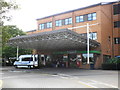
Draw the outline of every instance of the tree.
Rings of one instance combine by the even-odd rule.
[[[10,57],[16,57],[16,47],[12,47],[7,45],[8,40],[13,37],[15,37],[19,35],[25,35],[25,33],[21,30],[15,26],[11,26],[7,25],[8,26],[2,26],[2,57],[8,59]],[[30,54],[31,52],[31,50],[25,49],[20,49],[19,52],[19,54]]]
[[[0,19],[0,26],[4,25],[3,24],[3,20],[8,20],[8,22],[11,18],[12,17],[8,16],[7,15],[6,12],[7,14],[10,10],[14,10],[18,8],[18,5],[15,4],[15,1],[14,3],[12,2],[7,2],[3,0],[0,0],[0,16],[1,14]]]
[[[4,27],[3,28],[4,23],[4,19],[5,20],[9,21],[11,18],[10,16],[7,16],[7,12],[11,11],[9,10],[14,10],[18,8],[18,5],[15,4],[15,1],[14,3],[12,2],[7,2],[4,0],[0,0],[0,59],[1,61],[2,53],[2,45],[3,47],[2,42],[2,30]],[[6,32],[6,34],[7,34],[7,33]],[[3,36],[4,36],[4,35],[3,34]],[[8,37],[9,37],[9,36],[8,35]]]

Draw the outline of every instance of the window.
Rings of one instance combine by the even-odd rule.
[[[57,20],[56,22],[56,26],[62,26],[62,20]]]
[[[117,5],[113,5],[113,11],[114,9],[113,13],[114,11],[114,15],[119,14],[120,14],[120,4],[115,4]]]
[[[96,13],[90,13],[92,14],[88,14],[88,21],[95,20],[96,20]]]
[[[114,38],[114,43],[116,44],[120,44],[120,37],[118,38]]]
[[[80,23],[79,22],[80,17],[78,16],[76,16],[76,23]]]
[[[65,19],[65,25],[73,24],[72,23],[72,18],[69,18]]]
[[[97,40],[97,33],[95,32],[91,33],[90,33],[89,37],[90,36],[89,38],[93,40]]]
[[[82,21],[88,21],[88,15],[87,14],[83,16],[83,18],[84,20]]]
[[[45,28],[45,24],[40,24],[39,27],[40,31],[41,30]]]
[[[115,23],[114,21],[114,28],[120,28],[120,21],[116,21]]]
[[[88,14],[88,21],[91,21],[92,19],[92,14]]]
[[[80,16],[76,16],[76,23],[87,21],[97,20],[96,19],[96,13],[91,13],[89,14],[82,15]]]
[[[92,20],[96,20],[96,13],[92,13]]]
[[[79,22],[83,22],[84,21],[83,16],[80,16],[80,18]]]
[[[47,28],[52,28],[52,22],[48,22],[47,24]]]
[[[65,25],[68,25],[69,23],[69,19],[65,19]]]
[[[76,23],[83,22],[84,20],[83,15],[81,16],[77,16],[76,19]]]
[[[72,18],[69,18],[69,24],[72,24]]]
[[[33,58],[31,57],[25,57],[27,58],[22,58],[22,61],[33,61]]]

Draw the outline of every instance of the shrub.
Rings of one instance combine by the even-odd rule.
[[[105,64],[120,64],[120,58],[115,58],[117,57],[109,59],[105,62],[103,63]]]

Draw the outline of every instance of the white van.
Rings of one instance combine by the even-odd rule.
[[[17,61],[15,61],[13,65],[17,68],[22,67],[33,68],[38,67],[38,55],[20,55]]]

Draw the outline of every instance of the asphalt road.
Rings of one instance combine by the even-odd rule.
[[[103,70],[87,70],[79,69],[55,68],[51,68],[33,69],[16,69],[13,67],[4,67],[0,70],[2,70],[2,72],[0,72],[0,75],[2,75],[2,77],[0,81],[0,87],[3,88],[118,88],[118,71],[114,71],[110,70],[111,71]]]

